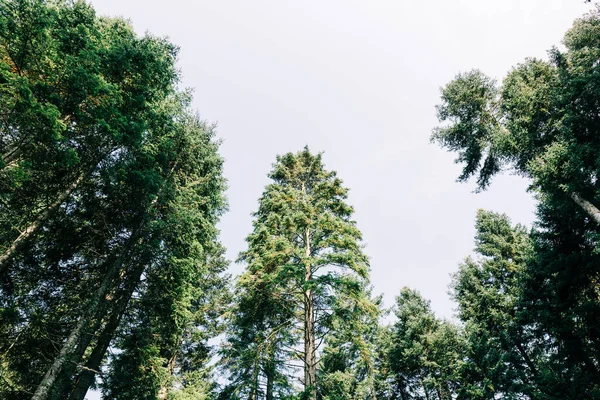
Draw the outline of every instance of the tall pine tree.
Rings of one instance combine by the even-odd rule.
[[[247,269],[240,279],[238,285],[242,291],[251,297],[247,301],[270,305],[257,311],[268,311],[269,315],[261,315],[250,323],[264,323],[267,328],[262,333],[252,332],[254,336],[243,337],[243,319],[235,320],[230,330],[229,343],[249,341],[246,346],[256,349],[251,356],[258,359],[243,360],[249,365],[253,362],[259,366],[263,358],[263,366],[247,376],[255,386],[260,377],[276,376],[271,369],[282,369],[285,362],[299,360],[302,373],[303,398],[316,400],[320,384],[317,379],[321,355],[319,348],[337,330],[343,329],[348,312],[354,313],[377,314],[377,307],[371,300],[367,291],[369,263],[361,247],[361,234],[352,218],[353,210],[346,202],[348,191],[334,172],[325,170],[321,154],[314,155],[306,148],[296,154],[290,153],[278,157],[269,176],[273,182],[267,186],[259,202],[259,209],[254,215],[254,230],[247,238],[248,249],[241,253],[240,261],[247,263]],[[272,395],[267,381],[266,399]],[[278,336],[284,336],[286,341],[272,340]],[[255,389],[249,398],[258,399]]]

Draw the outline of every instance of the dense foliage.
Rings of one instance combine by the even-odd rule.
[[[325,171],[321,155],[314,155],[306,148],[297,154],[289,153],[278,158],[270,175],[273,183],[267,186],[255,215],[254,230],[247,239],[248,249],[241,254],[240,260],[247,263],[247,271],[240,277],[237,291],[239,300],[233,311],[228,338],[229,345],[224,351],[225,358],[233,373],[234,396],[256,398],[264,392],[265,399],[280,398],[292,390],[291,379],[295,369],[291,362],[298,359],[302,375],[303,398],[317,399],[317,391],[324,399],[362,397],[372,394],[372,359],[369,332],[376,323],[378,308],[370,299],[368,288],[368,260],[360,245],[361,235],[351,217],[354,210],[344,202],[348,191],[334,172]],[[319,343],[326,344],[325,352],[319,353]],[[324,367],[319,377],[317,370],[321,361]]]
[[[97,17],[90,6],[82,2],[22,1],[2,2],[0,13],[1,128],[0,149],[0,285],[0,396],[4,399],[36,398],[83,399],[98,373],[111,370],[102,387],[108,396],[117,389],[119,398],[166,398],[168,392],[189,390],[190,385],[202,384],[191,378],[209,357],[206,341],[215,331],[206,307],[221,297],[224,263],[215,225],[224,208],[222,164],[212,130],[189,110],[189,95],[177,91],[176,48],[166,40],[149,36],[138,37],[126,21]]]
[[[177,47],[164,38],[137,35],[123,19],[99,17],[85,1],[53,0],[0,0],[0,399],[83,399],[92,387],[106,399],[307,400],[600,399],[600,9],[577,20],[565,36],[563,49],[550,49],[549,60],[528,59],[511,70],[500,84],[476,70],[460,74],[442,89],[438,115],[441,125],[433,131],[432,141],[457,154],[463,166],[460,182],[476,176],[478,190],[486,190],[495,175],[507,169],[527,177],[537,200],[537,220],[531,229],[512,223],[505,214],[478,210],[475,220],[475,254],[465,258],[452,278],[451,293],[458,307],[455,322],[436,318],[428,301],[413,289],[400,288],[390,318],[369,284],[369,263],[345,188],[335,172],[325,168],[323,156],[305,149],[277,157],[258,206],[246,248],[237,259],[246,269],[231,285],[225,271],[228,265],[216,225],[225,209],[223,163],[213,129],[190,108],[191,94],[178,89]]]

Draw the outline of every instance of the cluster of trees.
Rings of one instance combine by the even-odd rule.
[[[99,18],[85,2],[22,0],[0,2],[0,399],[82,399],[100,374],[106,398],[130,399],[175,396],[195,398],[194,389],[206,393],[201,379],[210,356],[208,342],[223,295],[225,261],[215,225],[225,206],[222,162],[212,130],[189,109],[190,95],[177,89],[178,75],[175,65],[177,48],[163,38],[137,36],[130,25],[121,19]]]
[[[308,148],[276,158],[240,259],[247,269],[231,285],[216,225],[226,207],[222,164],[213,130],[190,109],[191,94],[178,89],[177,48],[165,39],[139,35],[122,19],[101,18],[83,1],[10,0],[0,2],[0,399],[84,399],[90,387],[98,389],[106,399],[309,400],[600,399],[600,120],[600,10],[578,19],[566,35],[563,50],[551,49],[549,61],[530,59],[512,69],[500,85],[479,71],[460,74],[443,89],[438,114],[442,126],[433,131],[432,140],[456,153],[464,168],[459,181],[476,176],[479,189],[485,190],[494,175],[507,168],[529,178],[538,202],[537,221],[532,229],[512,224],[506,215],[479,210],[476,217],[475,256],[466,258],[454,276],[451,291],[457,306],[457,322],[438,319],[417,291],[401,288],[389,325],[381,322],[387,313],[369,283],[369,265],[342,181]]]

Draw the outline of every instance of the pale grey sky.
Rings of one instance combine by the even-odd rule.
[[[525,191],[527,183],[518,177],[504,176],[495,180],[487,193],[473,194],[474,185],[455,183],[460,167],[452,163],[454,156],[429,143],[430,130],[437,124],[434,107],[439,101],[439,89],[459,72],[477,68],[500,80],[512,66],[528,57],[546,57],[546,50],[559,43],[574,19],[591,8],[580,0],[510,0],[496,1],[458,0],[407,1],[395,0],[351,0],[291,1],[285,0],[219,1],[93,0],[98,14],[130,18],[137,31],[168,37],[181,48],[179,66],[183,75],[183,86],[195,88],[194,106],[206,120],[218,123],[218,136],[224,140],[220,153],[225,157],[230,209],[221,222],[222,239],[232,260],[245,245],[244,239],[251,229],[251,212],[257,208],[257,200],[268,181],[266,176],[277,154],[301,149],[307,143],[313,151],[323,151],[327,167],[336,170],[350,189],[350,199],[371,260],[371,277],[376,293],[383,293],[386,305],[390,307],[402,285],[418,289],[441,317],[452,317],[454,306],[448,295],[449,275],[473,248],[475,210],[482,208],[507,213],[515,222],[532,223],[534,203]],[[233,264],[230,271],[236,275],[243,267]]]
[[[130,18],[138,32],[168,37],[181,48],[179,66],[183,75],[183,86],[195,88],[194,106],[206,120],[218,123],[218,136],[224,140],[220,153],[226,158],[225,172],[230,188],[227,193],[231,208],[221,222],[222,239],[232,260],[245,245],[244,238],[251,230],[251,212],[257,208],[257,200],[268,181],[266,176],[277,154],[301,149],[307,143],[313,151],[324,151],[327,168],[336,170],[351,190],[350,199],[371,260],[371,277],[376,293],[385,293],[385,304],[390,306],[402,285],[417,288],[432,304],[439,316],[451,317],[454,306],[448,295],[449,274],[456,271],[458,263],[472,251],[475,210],[482,208],[506,213],[516,222],[530,224],[533,218],[533,199],[525,192],[527,182],[517,177],[504,176],[495,180],[487,193],[473,194],[474,185],[455,183],[459,170],[451,155],[429,143],[430,129],[437,124],[434,106],[439,100],[439,88],[461,71],[477,68],[500,80],[511,67],[529,57],[545,57],[550,46],[557,45],[573,20],[591,7],[580,0],[506,0],[500,1],[456,0],[407,1],[395,0],[310,0],[301,2],[284,0],[220,1],[93,0],[98,14]],[[232,264],[231,273],[238,273],[243,266]]]
[[[206,120],[218,123],[218,136],[224,140],[220,153],[224,156],[230,209],[221,222],[222,238],[230,259],[235,259],[251,229],[251,219],[276,154],[299,150],[307,143],[313,151],[323,151],[327,167],[337,171],[351,191],[350,199],[371,260],[371,277],[376,293],[382,293],[388,307],[403,285],[419,290],[439,316],[452,317],[454,305],[448,295],[449,276],[473,249],[474,219],[478,207],[506,213],[516,222],[532,224],[534,205],[523,179],[508,175],[496,179],[486,193],[473,194],[474,185],[455,183],[460,167],[452,163],[454,156],[429,143],[430,130],[437,124],[434,105],[438,103],[439,89],[459,72],[477,68],[500,80],[511,67],[529,57],[545,58],[547,49],[559,43],[574,19],[592,7],[581,0],[436,0],[424,1],[378,0],[232,1],[92,0],[99,14],[130,18],[137,31],[168,37],[181,48],[179,66],[183,75],[183,86],[196,88],[194,105]],[[236,275],[243,267],[233,264],[230,271]]]

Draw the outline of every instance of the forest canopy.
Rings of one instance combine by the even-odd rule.
[[[227,210],[224,163],[214,125],[203,120],[192,107],[192,92],[181,89],[177,46],[165,38],[138,34],[126,19],[99,16],[86,1],[50,0],[0,0],[0,399],[83,400],[93,390],[105,399],[305,400],[600,399],[600,62],[600,8],[576,20],[564,37],[563,47],[550,48],[547,59],[527,59],[512,68],[500,83],[477,70],[461,73],[443,87],[431,141],[455,154],[463,169],[457,180],[475,179],[479,191],[491,187],[495,175],[509,170],[527,178],[536,200],[536,220],[532,228],[513,222],[506,214],[478,209],[475,216],[474,254],[466,255],[452,276],[450,292],[457,307],[455,320],[440,319],[419,291],[399,285],[395,305],[388,310],[370,281],[371,261],[343,180],[326,163],[328,155],[305,148],[276,156],[237,261],[245,270],[231,278],[217,223]]]

